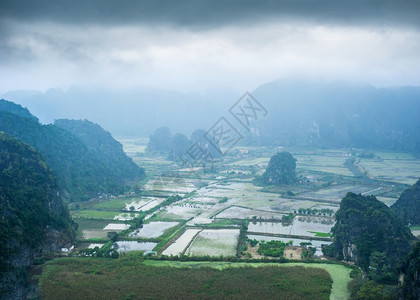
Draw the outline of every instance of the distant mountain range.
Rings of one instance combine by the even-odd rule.
[[[240,143],[251,145],[272,145],[312,147],[345,147],[376,148],[420,152],[420,87],[400,87],[378,88],[367,85],[356,85],[340,82],[330,82],[319,80],[279,80],[258,86],[252,93],[257,100],[268,112],[267,116],[253,122],[249,133],[229,114],[229,110],[242,94],[232,91],[219,91],[207,95],[187,94],[172,91],[152,89],[142,89],[127,91],[101,90],[73,88],[65,93],[60,90],[50,90],[45,93],[29,91],[19,91],[6,94],[7,98],[27,106],[44,123],[60,118],[89,119],[100,124],[116,136],[146,137],[162,126],[167,126],[174,132],[192,133],[196,128],[209,129],[223,115],[246,137]]]

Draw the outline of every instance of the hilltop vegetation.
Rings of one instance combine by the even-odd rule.
[[[121,178],[132,179],[140,178],[145,176],[144,169],[138,167],[124,152],[121,144],[113,138],[109,132],[105,131],[102,127],[87,120],[73,120],[61,119],[54,122],[55,126],[65,129],[80,139],[87,147],[89,152],[94,154],[96,158],[105,164],[109,168],[112,173]]]
[[[332,228],[333,238],[333,243],[325,249],[326,254],[349,261],[354,261],[356,265],[360,266],[370,277],[378,282],[391,283],[397,283],[397,268],[404,258],[410,251],[411,247],[410,243],[415,239],[408,227],[404,226],[399,218],[383,203],[379,201],[373,196],[363,196],[352,193],[348,193],[343,199],[340,204],[340,208],[336,214],[336,225]]]
[[[278,153],[271,157],[267,168],[261,179],[264,184],[273,185],[291,184],[297,182],[296,171],[296,159],[288,152],[284,151]]]
[[[116,171],[118,163],[125,154],[118,154],[118,161],[114,161],[116,156],[111,153],[115,152],[106,150],[106,146],[92,150],[94,143],[100,143],[104,141],[98,138],[94,139],[86,145],[83,141],[68,131],[53,125],[42,125],[36,119],[28,117],[24,117],[4,111],[0,111],[0,130],[5,132],[10,135],[21,140],[35,148],[43,157],[56,175],[65,197],[71,201],[84,200],[98,195],[98,193],[108,193],[117,194],[123,192],[126,179],[132,178],[134,168],[130,165],[129,169],[120,166],[120,170]],[[135,172],[140,176],[143,174],[141,170]],[[94,134],[101,131],[96,128]],[[110,137],[108,135],[105,139],[109,141]],[[78,129],[73,128],[76,132]]]
[[[402,286],[401,292],[404,298],[404,299],[411,300],[420,299],[420,275],[419,277],[420,271],[420,242],[417,242],[410,253],[406,258],[401,268],[401,272],[403,273],[404,277],[404,282]]]
[[[0,102],[0,111],[6,111],[19,116],[33,119],[34,120],[38,121],[38,119],[30,113],[28,109],[16,104],[12,102],[7,101],[3,99],[1,99]]]
[[[401,219],[405,224],[420,225],[420,178],[412,187],[404,191],[399,198],[396,203],[391,206],[391,208]]]
[[[35,255],[41,255],[45,250],[54,252],[74,238],[74,226],[67,210],[63,203],[56,178],[41,156],[31,147],[5,134],[0,131],[0,267],[2,271],[0,277],[0,296],[22,298],[24,291],[26,267],[32,264]]]

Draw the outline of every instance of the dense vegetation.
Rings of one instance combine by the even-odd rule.
[[[56,178],[40,155],[31,147],[5,134],[0,131],[0,267],[1,271],[0,280],[0,297],[11,293],[15,297],[21,297],[23,292],[21,288],[24,283],[25,268],[32,263],[35,255],[41,255],[45,251],[57,251],[60,247],[73,238],[74,232],[73,224],[66,208],[62,202]]]
[[[33,119],[37,121],[38,121],[38,119],[30,113],[28,109],[9,101],[3,100],[5,99],[0,99],[0,111],[6,111],[19,116]]]
[[[288,152],[284,151],[276,154],[271,157],[267,168],[265,172],[260,180],[265,184],[274,185],[291,184],[297,182],[296,171],[296,159]]]
[[[121,144],[112,137],[110,133],[106,131],[97,124],[95,124],[87,120],[71,120],[61,119],[55,121],[54,125],[68,131],[78,137],[87,147],[90,153],[94,154],[96,158],[103,162],[112,173],[121,178],[132,179],[140,178],[145,176],[144,169],[138,167],[124,152]]]
[[[390,208],[402,219],[405,224],[420,225],[420,178],[412,187],[404,191],[399,198]]]
[[[111,165],[101,160],[106,154],[97,157],[98,149],[91,152],[84,142],[77,137],[66,130],[53,125],[42,125],[33,118],[22,117],[18,115],[3,111],[0,111],[0,130],[5,132],[10,135],[21,140],[35,148],[43,157],[56,175],[59,181],[59,185],[63,190],[65,198],[72,200],[70,201],[88,199],[98,195],[98,193],[108,193],[117,194],[123,192],[126,178],[123,169],[115,173],[115,164]]]
[[[284,267],[280,269],[274,266],[253,268],[254,267],[232,268],[221,270],[209,268],[188,268],[154,267],[144,265],[139,258],[132,258],[128,256],[116,260],[108,259],[62,259],[53,261],[46,267],[41,280],[41,293],[44,299],[189,299],[206,299],[210,298],[223,299],[328,299],[331,290],[332,280],[326,271],[320,269],[299,267]]]
[[[406,258],[403,264],[402,263],[401,271],[404,275],[404,282],[402,286],[402,294],[404,299],[411,300],[420,299],[420,242],[417,242],[414,246],[412,250]]]
[[[286,245],[287,244],[280,241],[271,240],[273,241],[260,241],[259,244],[258,253],[264,255],[264,256],[279,257],[283,257],[284,251],[284,249]]]
[[[411,247],[410,244],[414,238],[408,227],[402,224],[401,220],[383,203],[379,201],[373,196],[365,196],[349,193],[343,199],[340,204],[340,208],[336,214],[336,224],[332,229],[334,243],[325,249],[325,253],[341,259],[354,261],[359,266],[368,274],[370,278],[378,282],[389,283],[396,283],[398,273],[397,270],[398,265],[409,252]]]

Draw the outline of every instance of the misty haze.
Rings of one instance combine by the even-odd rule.
[[[0,0],[0,299],[420,299],[420,28],[420,3],[413,1],[308,1],[304,0],[244,1],[174,1],[130,0],[124,1]]]

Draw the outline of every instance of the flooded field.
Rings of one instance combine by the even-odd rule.
[[[288,225],[284,225],[279,222],[250,222],[248,226],[248,232],[256,233],[273,234],[288,235],[301,236],[305,236],[312,237],[317,236],[317,233],[329,233],[335,222],[331,217],[331,219],[311,216],[310,217],[298,216],[293,220],[292,224]]]
[[[135,230],[134,232],[130,233],[130,237],[154,238],[161,236],[166,230],[179,224],[178,222],[162,222],[158,221],[160,222],[153,222],[146,224],[143,225],[143,228]]]
[[[289,235],[306,236],[316,236],[316,233],[329,233],[331,229],[335,224],[335,220],[318,217],[305,217],[299,216],[294,219],[292,227]]]
[[[215,218],[226,219],[243,219],[256,217],[259,219],[266,219],[264,220],[273,219],[280,219],[284,215],[279,213],[262,211],[258,210],[254,210],[247,208],[232,206],[215,216]]]
[[[145,255],[146,254],[150,252],[156,247],[157,243],[149,242],[126,241],[119,241],[114,244],[114,248],[116,248],[119,253],[134,251],[145,251]]]
[[[236,251],[239,235],[239,229],[219,229],[215,230],[204,230],[200,232],[192,243],[190,247],[186,250],[187,255],[196,256],[203,256],[207,255],[212,256],[232,256],[236,255]]]
[[[418,180],[420,167],[420,161],[410,153],[392,152],[375,152],[376,157],[372,159],[365,159],[367,158],[360,159],[359,165],[364,169],[372,176],[378,179],[388,181],[412,185]]]
[[[187,247],[191,241],[201,230],[202,229],[187,229],[175,242],[162,252],[163,255],[171,256],[172,255],[178,255],[184,252],[184,251]]]
[[[361,193],[363,195],[374,195],[379,194],[383,192],[383,188],[378,186],[374,186],[354,185],[345,184],[341,185],[332,186],[327,188],[321,189],[311,192],[303,193],[298,196],[319,200],[333,201],[340,202],[343,197],[349,192],[352,192],[357,194]]]
[[[209,205],[189,204],[180,204],[176,205],[173,205],[169,206],[159,214],[162,218],[166,218],[170,220],[184,219],[188,219],[192,218],[196,216],[202,212],[207,210],[211,208],[211,206]]]
[[[292,225],[283,225],[282,223],[276,222],[250,222],[248,226],[248,232],[258,233],[273,234],[280,234],[289,235],[292,227]]]
[[[317,151],[313,151],[306,154],[296,153],[292,153],[297,160],[297,169],[302,170],[309,170],[334,174],[346,176],[354,176],[354,174],[344,165],[346,160],[348,159],[347,153],[343,151],[329,151],[319,150]]]
[[[131,227],[127,224],[115,223],[110,223],[104,227],[103,230],[121,230],[119,231],[125,230]]]

